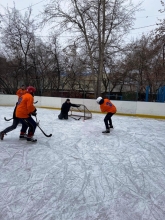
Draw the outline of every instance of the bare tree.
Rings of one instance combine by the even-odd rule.
[[[34,20],[31,19],[31,15],[32,11],[30,7],[23,17],[18,10],[14,7],[13,8],[9,10],[7,7],[6,12],[6,13],[2,21],[2,25],[1,40],[5,47],[6,52],[5,56],[8,56],[8,59],[13,60],[15,59],[18,60],[19,67],[19,76],[21,81],[27,85],[29,84],[29,74],[31,74],[31,68],[29,60],[29,54],[31,49],[34,45],[34,41],[35,37],[34,34],[36,29],[37,29],[35,25],[34,24]]]
[[[67,1],[55,0],[51,0],[51,3],[46,5],[44,12],[44,23],[49,23],[47,22],[55,23],[60,26],[60,31],[66,30],[71,32],[80,43],[79,47],[84,47],[89,58],[90,70],[93,77],[97,82],[97,85],[95,85],[95,95],[97,96],[101,94],[101,86],[102,78],[104,70],[104,64],[105,50],[108,46],[112,54],[115,47],[118,47],[120,40],[125,33],[127,33],[132,24],[133,24],[134,14],[138,9],[140,4],[134,6],[131,1],[123,0],[117,0],[113,1],[101,0],[93,1],[95,0],[84,0],[83,2],[80,0],[71,0]]]

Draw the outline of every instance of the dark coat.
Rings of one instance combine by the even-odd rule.
[[[71,106],[75,107],[79,107],[79,105],[74,104],[70,103],[67,103],[67,100],[66,102],[62,104],[61,111],[62,114],[68,114],[69,111]]]
[[[18,102],[17,102],[13,112],[13,119],[18,119],[16,116],[16,110]]]

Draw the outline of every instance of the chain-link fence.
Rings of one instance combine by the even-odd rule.
[[[104,99],[106,97],[112,100],[133,101],[157,102],[165,102],[165,86],[159,87],[156,91],[155,93],[151,93],[150,90],[149,86],[146,86],[145,91],[140,91],[138,85],[132,85],[134,86],[126,85],[117,85],[112,90],[110,86],[107,90],[107,91],[102,92],[101,95]],[[80,89],[76,87],[72,89],[57,89],[49,88],[43,89],[45,88],[40,88],[42,91],[42,95],[40,91],[36,92],[36,95],[40,96],[59,97],[78,98],[91,99],[95,99],[95,92],[93,87],[88,83],[87,87],[84,83],[84,87]],[[2,87],[0,87],[0,94],[16,94],[16,89],[14,89],[10,88],[10,90]]]

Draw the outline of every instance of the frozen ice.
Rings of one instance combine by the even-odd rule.
[[[67,120],[58,120],[59,110],[53,110],[38,108],[37,117],[40,122],[40,126],[46,134],[52,134],[52,137],[45,137],[38,127],[34,136],[38,139],[36,143],[27,143],[26,140],[19,140],[20,124],[16,129],[5,136],[3,141],[0,141],[0,220],[165,220],[165,120],[160,120],[121,116],[115,115],[112,117],[114,129],[111,129],[110,134],[102,134],[102,130],[105,130],[103,114],[93,114],[92,119],[86,120],[75,120],[71,118]],[[3,117],[11,118],[14,107],[0,107],[0,131],[11,125],[12,121],[6,122]]]

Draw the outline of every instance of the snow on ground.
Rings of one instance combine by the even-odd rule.
[[[37,143],[28,143],[24,140],[18,140],[20,125],[6,136],[3,141],[0,141],[0,219],[3,220],[165,220],[165,121],[161,120],[148,119],[133,117],[125,117],[114,115],[113,120],[114,129],[111,129],[111,134],[104,134],[100,133],[104,130],[103,114],[93,114],[93,118],[85,121],[71,119],[67,120],[58,120],[59,111],[39,108],[37,116],[40,121],[40,127],[48,134],[52,133],[52,137],[48,138],[43,135],[41,131],[37,128],[36,133]],[[12,118],[13,107],[0,107],[0,131],[6,127],[11,125],[12,121],[6,122],[3,118]]]

